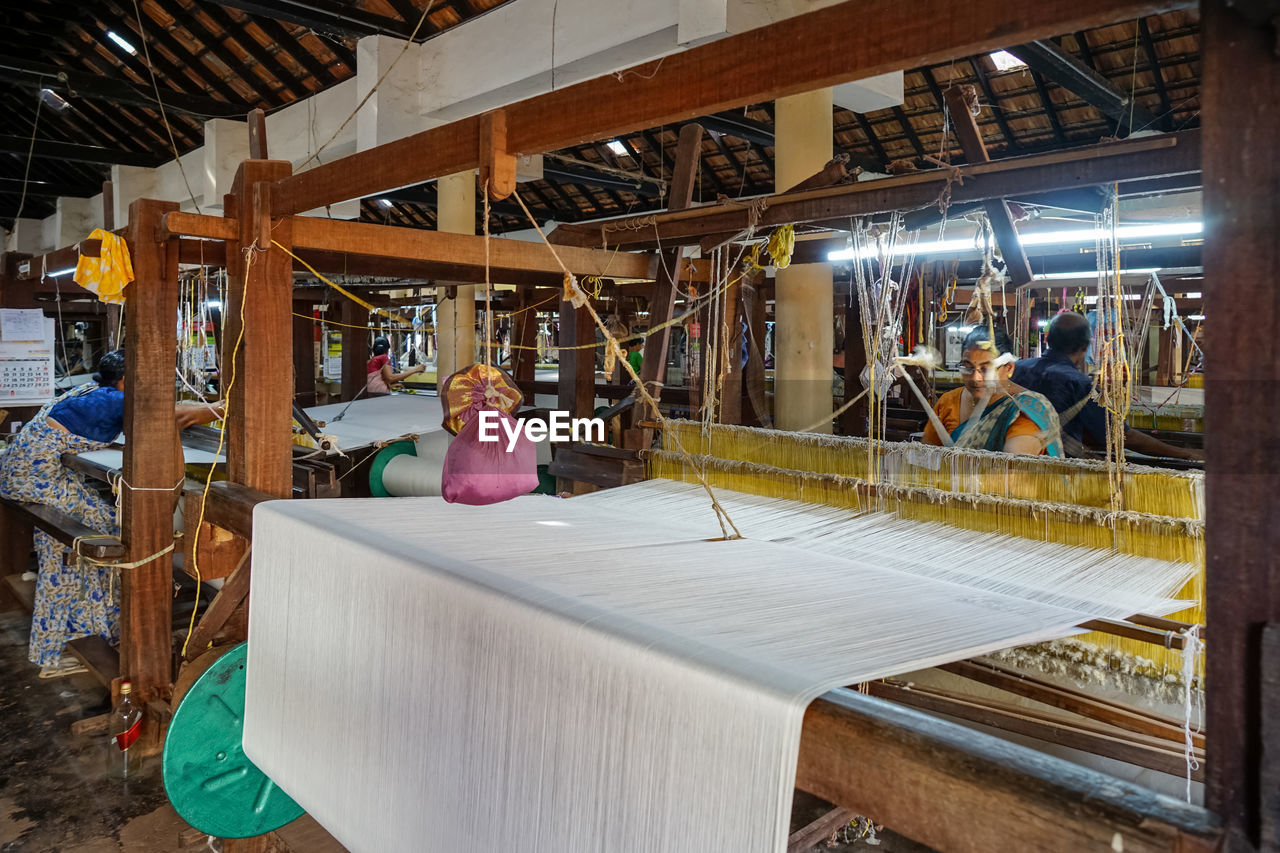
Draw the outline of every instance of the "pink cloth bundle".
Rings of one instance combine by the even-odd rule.
[[[523,396],[502,370],[497,368],[477,364],[450,376],[442,386],[440,395],[445,414],[444,426],[451,431],[462,424],[446,453],[442,476],[442,494],[447,502],[474,505],[498,503],[530,492],[538,486],[536,445],[521,431],[511,414],[519,405]],[[481,440],[481,412],[490,413],[486,433],[497,440]]]

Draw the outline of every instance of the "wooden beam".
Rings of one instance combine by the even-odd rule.
[[[224,393],[228,395],[227,438],[227,471],[229,480],[284,499],[292,495],[290,425],[292,420],[291,395],[280,390],[293,384],[280,376],[280,335],[291,326],[292,286],[292,261],[284,250],[272,245],[273,240],[291,248],[292,220],[272,217],[270,195],[275,181],[288,174],[291,167],[287,161],[247,160],[240,165],[230,194],[224,199],[224,212],[240,226],[236,239],[227,242],[228,291],[224,342],[231,342],[230,371],[223,371]],[[227,390],[233,374],[234,386]]]
[[[1052,851],[1123,850],[1127,853],[1210,852],[1218,839],[1217,820],[1206,810],[980,732],[850,690],[836,690],[813,702],[805,715],[795,787],[865,815],[921,844],[940,850],[974,853],[1009,849],[1013,839],[1019,849]]]
[[[130,344],[126,352],[124,431],[129,438],[123,454],[124,481],[132,487],[123,489],[121,529],[129,563],[158,555],[144,564],[122,573],[120,666],[131,682],[143,702],[164,696],[171,679],[172,552],[160,553],[174,544],[173,521],[176,494],[169,490],[182,480],[174,408],[173,354],[177,345],[174,318],[178,309],[178,257],[176,241],[156,239],[162,214],[178,207],[177,203],[140,199],[130,204],[128,239],[135,278],[125,307]]]
[[[1070,31],[1119,22],[1191,5],[1183,0],[1045,0],[1030,6],[978,0],[959,9],[949,0],[852,0],[507,106],[508,151],[513,154],[537,154],[821,88],[892,71],[948,61]],[[278,198],[280,213],[298,213],[331,203],[365,196],[478,167],[479,118],[471,117],[322,165],[284,181]],[[779,45],[804,45],[804,51],[778,49]]]
[[[480,273],[482,282],[485,259],[485,237],[310,217],[293,217],[293,237],[296,247],[332,252],[392,258],[416,262],[422,277],[438,278],[423,264],[436,264],[470,268]],[[576,275],[593,275],[627,279],[651,279],[653,258],[631,253],[556,247],[556,255]],[[489,249],[490,267],[493,281],[506,282],[506,276],[529,272],[547,273],[558,278],[562,275],[560,265],[545,244],[492,237]]]
[[[988,199],[983,203],[1013,286],[1018,286],[1032,281],[1032,271],[1028,262],[1006,203],[1003,199]],[[965,98],[965,86],[951,86],[943,92],[950,118],[965,157],[969,163],[988,163],[990,159],[976,122],[976,117],[971,113]],[[1052,111],[1052,105],[1046,102],[1045,108]]]
[[[903,209],[914,209],[934,205],[950,178],[952,203],[956,203],[1172,175],[1199,173],[1201,144],[1198,130],[1175,134],[999,160],[949,169],[930,169],[906,175],[805,192],[762,197],[768,204],[757,223],[762,229],[788,223],[827,222]],[[741,230],[748,225],[751,214],[745,199],[732,204],[704,205],[680,212],[653,215],[654,225],[638,230],[608,225],[625,220],[615,219],[585,226],[563,225],[555,229],[559,242],[579,246],[600,245],[602,228],[611,246],[637,247]]]
[[[180,236],[193,237],[211,240],[234,241],[240,237],[240,226],[236,218],[188,213],[179,211],[173,211],[163,216],[161,226],[164,233],[170,236]]]
[[[1280,468],[1268,431],[1255,428],[1280,416],[1280,400],[1272,392],[1280,378],[1280,308],[1275,297],[1274,276],[1280,265],[1280,244],[1273,238],[1280,226],[1280,161],[1258,147],[1280,135],[1280,65],[1275,61],[1275,30],[1252,23],[1227,0],[1206,0],[1201,7],[1203,79],[1204,187],[1204,280],[1227,283],[1226,298],[1214,300],[1206,321],[1206,350],[1213,352],[1213,381],[1205,385],[1205,403],[1213,424],[1213,440],[1206,445],[1206,525],[1214,532],[1207,553],[1207,605],[1215,628],[1207,659],[1207,682],[1212,685],[1211,701],[1207,703],[1208,752],[1212,757],[1206,785],[1206,804],[1226,820],[1232,850],[1261,846],[1262,802],[1276,793],[1261,788],[1264,727],[1280,713],[1280,708],[1263,706],[1262,636],[1265,624],[1280,622],[1280,528],[1274,496],[1280,488]]]
[[[246,550],[238,565],[228,577],[207,609],[192,633],[186,650],[185,659],[189,661],[195,660],[200,654],[204,653],[214,637],[227,623],[236,609],[248,596],[250,584],[251,552]]]

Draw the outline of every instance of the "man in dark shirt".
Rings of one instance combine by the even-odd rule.
[[[1091,339],[1091,330],[1087,319],[1079,313],[1067,312],[1057,316],[1049,327],[1047,352],[1040,358],[1023,359],[1017,362],[1011,382],[1047,397],[1062,418],[1061,428],[1064,448],[1069,455],[1082,456],[1084,444],[1096,447],[1106,447],[1106,413],[1096,401],[1090,400],[1080,405],[1091,393],[1092,379],[1082,370]],[[1132,428],[1125,428],[1125,448],[1148,455],[1186,459],[1202,459],[1200,452],[1170,445]]]

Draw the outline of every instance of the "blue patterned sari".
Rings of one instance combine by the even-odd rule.
[[[39,566],[29,647],[29,660],[43,667],[58,664],[66,641],[86,636],[99,635],[114,643],[118,641],[119,627],[118,589],[113,590],[110,567],[91,565],[79,566],[70,549],[37,528],[33,537]],[[114,506],[88,487],[81,476],[62,466],[61,455],[103,449],[106,445],[48,424],[48,414],[55,402],[90,392],[99,386],[88,383],[45,405],[9,446],[0,465],[0,497],[54,507],[103,535],[119,535]]]

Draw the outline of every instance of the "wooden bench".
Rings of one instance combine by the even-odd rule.
[[[0,574],[20,574],[29,568],[33,530],[38,528],[69,548],[80,538],[79,550],[81,554],[92,559],[107,561],[121,559],[125,553],[125,547],[113,538],[104,536],[84,525],[65,513],[52,507],[0,498]]]

